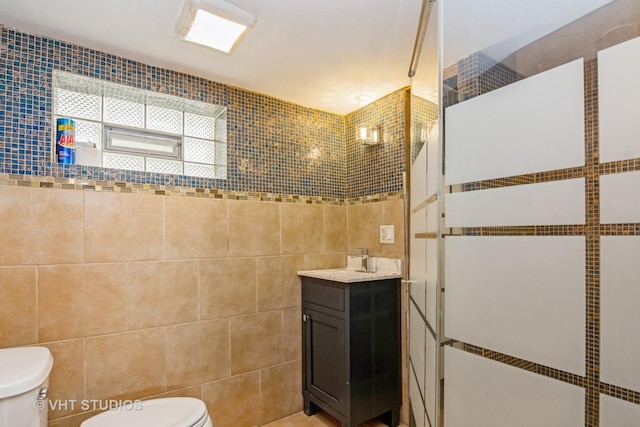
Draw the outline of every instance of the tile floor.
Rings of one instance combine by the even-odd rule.
[[[319,411],[318,413],[310,417],[309,417],[302,412],[297,413],[290,416],[265,425],[262,427],[340,427],[340,423],[335,419],[323,411]],[[375,419],[359,425],[359,427],[385,427],[386,425],[379,420]],[[399,427],[407,427],[406,424],[401,423]]]

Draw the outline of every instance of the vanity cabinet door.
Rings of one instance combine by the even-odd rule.
[[[329,405],[342,414],[348,413],[349,390],[345,367],[345,323],[343,319],[332,316],[309,309],[304,309],[304,316],[305,339],[304,346],[305,368],[305,390],[315,397]]]

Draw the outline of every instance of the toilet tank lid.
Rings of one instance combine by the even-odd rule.
[[[48,377],[53,365],[53,358],[48,348],[44,347],[17,347],[13,348],[0,349],[0,398],[5,398],[21,394],[36,388],[44,382]]]
[[[160,398],[142,401],[142,408],[135,403],[101,413],[83,422],[80,427],[138,427],[142,426],[165,427],[199,427],[204,425],[207,418],[207,410],[204,402],[199,399],[187,397],[172,397],[168,398]]]

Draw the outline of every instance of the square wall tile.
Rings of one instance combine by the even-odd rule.
[[[284,362],[301,359],[302,355],[302,308],[300,307],[291,308],[282,310],[283,320],[283,344]]]
[[[282,342],[282,317],[279,311],[230,318],[231,366],[231,374],[237,374],[277,364],[282,362],[283,355]]]
[[[301,256],[286,256],[284,257],[273,257],[257,258],[258,307],[259,311],[267,311],[282,308],[301,306],[301,286],[299,277],[296,272],[304,269],[304,258]]]
[[[261,397],[260,402],[262,410],[262,424],[293,414],[302,410],[302,365],[300,360],[291,362],[267,368],[260,371],[261,377]]]
[[[38,267],[38,342],[43,342],[120,332],[126,330],[126,291],[125,266],[121,264],[86,264],[82,265],[67,265]]]
[[[203,400],[206,404],[214,426],[219,427],[248,427],[261,425],[260,394],[260,375],[258,371],[254,371],[203,385]]]
[[[0,265],[16,266],[23,265],[78,263],[83,261],[84,202],[84,193],[77,191],[57,190],[33,188],[0,186],[0,219],[0,233],[4,250],[0,251]]]
[[[109,335],[86,339],[85,346],[86,388],[86,399],[135,399],[160,393],[166,391],[165,384],[165,360],[164,333],[162,329],[149,329],[113,335]]]
[[[234,258],[236,259],[204,260],[199,261],[199,270],[200,286],[199,291],[200,319],[210,319],[234,316],[253,313],[257,312],[256,258]]]
[[[198,386],[190,387],[186,388],[178,389],[172,391],[151,396],[143,398],[143,400],[162,398],[175,397],[190,397],[198,399],[202,399],[202,388],[199,384]]]
[[[308,255],[304,255],[304,270],[330,269],[337,268],[344,268],[347,263],[347,252],[330,254]]]
[[[148,260],[161,260],[163,248],[163,196],[156,196],[99,192],[86,192],[85,197],[85,262],[141,261]]]
[[[225,257],[227,253],[228,240],[227,227],[227,201],[203,198],[173,197],[164,197],[164,259],[195,259]]]
[[[324,252],[323,206],[317,205],[309,205],[301,204],[283,203],[280,206],[281,220],[282,254],[289,255],[312,253],[320,253]]]
[[[278,203],[264,202],[229,201],[228,207],[229,229],[229,257],[279,255],[281,246],[280,241],[280,207]]]
[[[347,221],[347,206],[323,206],[323,213],[325,249],[325,252],[329,253],[338,252],[347,252],[347,234],[348,230]]]
[[[49,391],[50,389],[49,400],[53,402],[74,401],[73,407],[69,402],[66,408],[62,406],[58,406],[54,409],[49,407],[49,418],[57,418],[69,415],[75,413],[81,412],[81,400],[85,398],[85,361],[84,340],[79,339],[77,340],[70,340],[52,343],[46,345],[53,355],[54,363],[50,376]]]
[[[351,254],[359,248],[368,248],[370,256],[379,256],[382,251],[382,246],[379,241],[379,226],[383,224],[383,209],[381,203],[368,203],[366,204],[352,205],[348,207],[348,249]]]
[[[0,268],[0,313],[0,348],[26,345],[35,343],[37,339],[36,294],[36,267],[19,267],[17,268]]]
[[[127,326],[129,330],[191,322],[198,320],[198,276],[197,261],[167,261],[163,262],[154,262],[132,263],[127,265]]]
[[[207,382],[222,378],[230,375],[229,346],[229,323],[227,319],[218,320],[168,327],[166,331],[166,377],[168,389],[176,389]]]

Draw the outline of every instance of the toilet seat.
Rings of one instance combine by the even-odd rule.
[[[116,409],[107,411],[97,415],[83,422],[80,427],[204,427],[210,422],[205,403],[198,399],[185,397],[177,397],[175,398],[166,398],[154,399],[141,402],[143,409]]]

